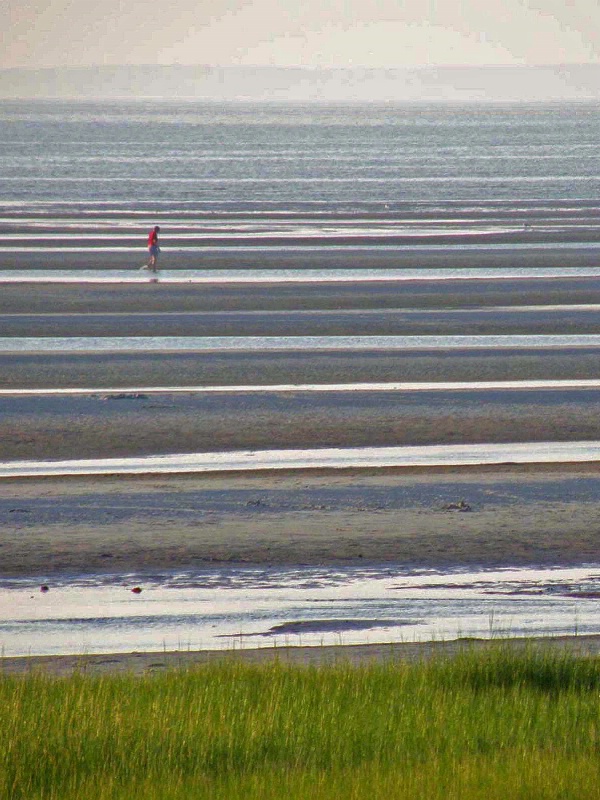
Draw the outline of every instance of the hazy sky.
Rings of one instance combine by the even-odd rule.
[[[34,67],[67,65],[176,63],[225,65],[250,64],[325,66],[402,66],[452,64],[542,64],[600,62],[600,0],[379,0],[171,0],[162,3],[145,0],[19,0],[0,0],[0,23],[3,34],[0,67]]]

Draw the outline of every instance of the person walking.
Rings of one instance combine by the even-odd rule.
[[[160,233],[160,228],[157,224],[149,233],[148,240],[149,262],[144,268],[148,269],[153,272],[158,272],[158,257],[160,250],[158,238],[158,234]]]

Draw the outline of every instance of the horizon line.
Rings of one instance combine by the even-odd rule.
[[[567,62],[547,62],[531,64],[516,62],[507,62],[495,63],[483,62],[479,64],[463,63],[441,63],[370,66],[365,64],[343,65],[345,64],[324,66],[300,64],[290,65],[264,64],[215,64],[199,62],[186,62],[154,63],[150,62],[128,63],[124,62],[53,65],[33,66],[0,66],[0,72],[25,71],[34,72],[59,70],[145,68],[203,68],[213,70],[243,69],[286,70],[296,70],[312,72],[359,71],[385,72],[390,71],[423,71],[439,69],[526,69],[530,70],[573,67],[600,67],[600,58],[595,61]]]

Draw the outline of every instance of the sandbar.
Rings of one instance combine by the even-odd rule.
[[[456,468],[441,470],[393,470],[250,474],[24,479],[10,479],[0,482],[0,548],[2,577],[30,577],[46,583],[52,576],[204,568],[209,566],[249,564],[360,564],[388,562],[412,567],[435,568],[600,564],[600,539],[597,522],[600,514],[600,475],[597,464],[583,466]],[[471,510],[462,512],[447,508],[463,499]]]

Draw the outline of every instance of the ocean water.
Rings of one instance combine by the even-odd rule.
[[[130,102],[4,101],[0,104],[0,230],[3,253],[19,246],[58,247],[71,245],[137,248],[146,225],[158,221],[164,225],[172,246],[195,249],[207,243],[279,240],[303,244],[316,238],[423,237],[434,242],[471,233],[484,238],[529,233],[582,242],[596,241],[600,224],[600,107],[593,105],[446,106],[302,105],[144,101]]]

